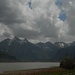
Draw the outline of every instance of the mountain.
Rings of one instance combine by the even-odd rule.
[[[64,48],[69,46],[69,45],[63,42],[55,42],[54,45],[60,48]]]
[[[19,39],[18,37],[14,37],[13,39],[6,39],[0,42],[0,50],[3,51],[8,52],[8,54],[12,55],[10,56],[15,56],[18,60],[23,61],[50,61],[50,58],[53,56],[54,52],[55,54],[58,49],[58,47],[57,47],[50,42],[42,43],[34,44],[30,42],[25,38],[24,40]]]
[[[45,50],[49,50],[52,51],[57,49],[59,48],[50,42],[48,42],[44,43],[40,42],[36,44],[37,46]]]
[[[54,44],[50,42],[48,42],[44,43],[40,42],[36,44],[34,44],[29,41],[25,38],[24,40],[17,38],[19,37],[14,37],[13,39],[9,39],[9,38],[4,40],[0,42],[0,56],[1,54],[0,61],[4,60],[2,61],[6,60],[4,61],[12,61],[12,59],[16,61],[17,59],[17,61],[20,60],[18,61],[33,62],[37,62],[42,61],[40,62],[51,61],[61,61],[64,57],[68,56],[71,57],[75,57],[75,42],[70,43],[58,42],[54,43]]]
[[[69,46],[75,46],[75,41],[74,41],[70,43],[69,42]]]
[[[0,51],[0,62],[14,62],[18,61],[15,57],[10,55],[6,52]]]
[[[66,47],[59,50],[57,52],[51,60],[52,61],[61,61],[66,57],[68,57],[75,58],[75,46],[68,46],[70,47]]]

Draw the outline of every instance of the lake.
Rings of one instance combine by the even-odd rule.
[[[59,62],[21,62],[23,63],[20,62],[18,63],[0,63],[0,72],[8,71],[21,70],[33,69],[44,68],[55,67],[59,66]]]

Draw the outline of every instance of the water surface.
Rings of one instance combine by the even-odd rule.
[[[21,70],[33,69],[44,68],[55,67],[59,66],[59,63],[57,62],[21,62],[23,63],[20,62],[18,63],[0,63],[0,72],[8,71]]]

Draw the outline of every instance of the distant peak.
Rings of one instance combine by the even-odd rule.
[[[67,44],[63,42],[55,42],[54,44],[59,47],[61,48],[65,48],[63,47],[67,46]]]
[[[67,43],[61,42],[56,42],[53,44],[65,44]]]
[[[4,41],[10,41],[10,39],[8,38],[6,39],[2,40]]]
[[[52,43],[48,41],[48,42],[45,43],[47,44],[52,44]]]
[[[74,43],[75,43],[75,41],[71,42]]]
[[[10,41],[15,41],[20,42],[21,40],[17,37],[16,36]]]
[[[29,42],[25,37],[24,42]]]
[[[46,44],[42,42],[38,42],[40,43],[36,43],[39,44]]]
[[[13,39],[14,40],[21,40],[19,38],[15,36]]]

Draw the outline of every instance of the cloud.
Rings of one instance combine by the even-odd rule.
[[[1,33],[0,38],[1,36],[6,37],[16,36],[20,37],[25,38],[25,37],[29,39],[29,40],[38,41],[49,41],[47,40],[53,41],[53,40],[55,41],[60,40],[65,41],[68,36],[71,37],[71,36],[75,35],[73,32],[75,31],[74,28],[75,20],[74,22],[75,17],[74,15],[75,11],[74,0],[65,0],[67,1],[63,0],[64,1],[59,0],[55,1],[57,0],[44,0],[46,1],[40,0],[33,0],[31,1],[32,3],[32,9],[30,9],[28,4],[30,1],[31,0],[0,0],[0,20],[1,30],[0,35]],[[67,17],[68,18],[64,19],[66,21],[63,21],[63,18],[66,17],[62,14],[63,15],[59,15],[62,13],[62,10],[66,13],[65,14]],[[5,28],[7,29],[5,30],[7,31],[1,32],[6,29]],[[70,38],[70,39],[68,41],[72,39]]]
[[[0,24],[0,41],[8,37],[11,37],[9,38],[13,37],[12,32],[9,28],[1,23]]]
[[[68,38],[67,39],[63,39],[63,42],[64,40],[68,41],[66,40],[70,41],[74,41],[75,39],[74,40],[75,34],[75,24],[74,26],[75,22],[75,14],[74,16],[75,12],[75,1],[73,0],[63,0],[62,3],[61,9],[58,5],[57,5],[60,10],[65,12],[67,17],[66,20],[65,24],[66,26],[67,32],[64,38]],[[58,1],[61,2],[61,0]],[[62,41],[62,38],[60,38],[61,39]]]
[[[67,22],[69,28],[68,29],[68,35],[73,38],[75,35],[75,1],[73,0],[65,0],[67,1],[63,0],[63,4],[62,9],[66,12],[67,18],[66,22]]]
[[[16,23],[20,23],[24,22],[22,15],[23,17],[23,15],[20,8],[20,3],[16,0],[17,1],[13,0],[0,0],[0,22],[5,23],[3,24],[10,25]],[[18,8],[19,8],[19,9],[18,10]]]

